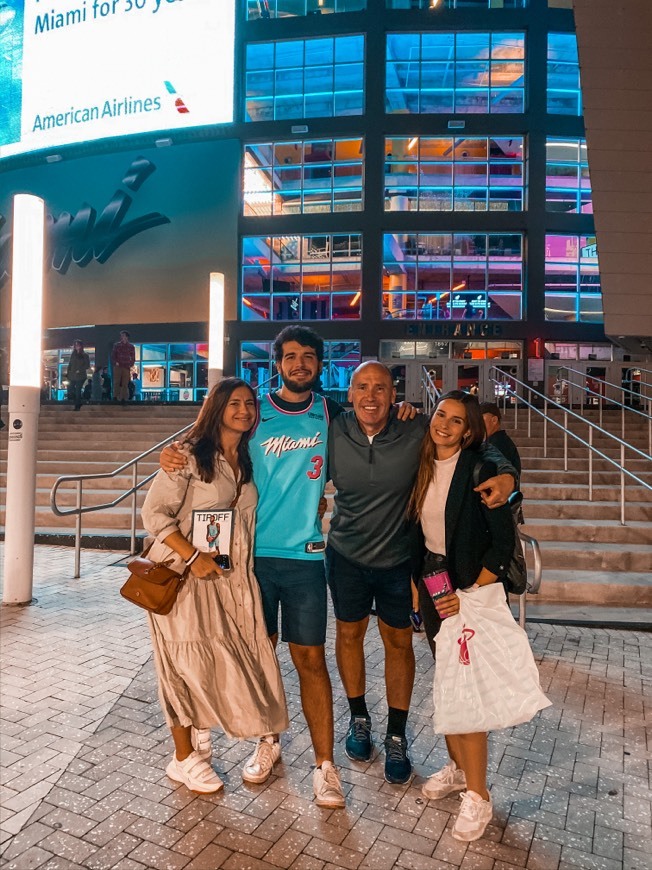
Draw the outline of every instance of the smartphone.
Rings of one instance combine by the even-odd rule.
[[[436,605],[437,600],[449,594],[454,591],[448,572],[445,569],[437,572],[425,575],[423,578],[423,582]],[[446,618],[444,615],[442,618]]]
[[[217,566],[223,570],[231,570],[231,561],[229,556],[220,554],[214,557],[214,560]]]
[[[309,542],[305,544],[305,552],[309,553],[322,552],[326,550],[326,545],[324,541],[317,541],[315,542]]]

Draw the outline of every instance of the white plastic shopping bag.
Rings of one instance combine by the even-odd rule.
[[[492,583],[470,593],[459,592],[460,610],[458,614],[444,619],[436,639],[436,663],[434,683],[434,731],[443,734],[462,734],[502,729],[529,721],[538,711],[552,705],[540,688],[538,671],[525,631],[516,623],[506,602],[504,588],[501,583]]]

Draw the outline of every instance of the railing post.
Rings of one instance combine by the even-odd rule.
[[[131,555],[135,554],[136,550],[135,546],[136,542],[136,526],[137,504],[137,491],[136,487],[137,483],[137,460],[132,467],[132,486],[133,490],[132,497],[131,535],[130,552]]]
[[[531,419],[532,391],[529,387],[528,394],[528,440],[531,436]]]
[[[621,468],[620,476],[621,482],[620,484],[621,488],[621,525],[625,525],[625,476],[624,472],[625,458],[625,445],[621,444],[620,456],[621,460],[620,464]]]
[[[82,522],[82,515],[81,511],[82,501],[82,493],[83,481],[80,479],[77,486],[77,506],[75,540],[74,569],[74,579],[78,579],[80,576],[80,552],[81,544]]]
[[[625,413],[624,396],[623,392],[623,401],[621,404],[621,436],[622,440],[625,440]]]
[[[568,471],[568,413],[566,409],[564,412],[564,471]]]
[[[521,628],[525,630],[526,626],[526,593],[522,593],[519,597],[519,624]]]
[[[603,428],[603,410],[602,391],[600,387],[598,387],[598,392],[599,394],[597,398],[598,402],[599,410],[599,422],[600,428]]]
[[[548,411],[548,403],[547,398],[544,402],[544,445],[543,443],[544,451],[544,457],[547,458],[547,433]]]
[[[589,501],[593,501],[593,427],[589,422]]]

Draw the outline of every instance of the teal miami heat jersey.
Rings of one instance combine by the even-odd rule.
[[[318,560],[323,558],[324,542],[317,506],[325,488],[327,465],[327,447],[329,418],[325,398],[312,393],[312,401],[307,409],[298,412],[286,411],[277,406],[270,394],[261,399],[258,424],[249,443],[253,464],[254,479],[259,495],[257,511],[255,539],[255,556]]]

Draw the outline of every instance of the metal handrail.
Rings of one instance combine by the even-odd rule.
[[[276,380],[279,376],[278,371],[272,375],[262,382],[253,387],[258,397],[262,396],[261,389],[267,386],[267,392],[269,392],[271,388],[267,385],[270,385],[272,381]]]
[[[519,596],[519,623],[521,627],[525,629],[526,621],[526,608],[527,594],[537,594],[540,588],[542,576],[542,561],[540,548],[538,540],[517,528],[518,536],[523,543],[532,547],[533,557],[533,578],[531,583],[528,576],[526,591]]]
[[[119,504],[131,495],[133,496],[131,522],[130,555],[135,553],[136,543],[137,491],[150,482],[157,472],[153,472],[141,481],[137,482],[138,470],[138,463],[152,453],[161,449],[187,431],[193,426],[194,422],[184,427],[123,465],[111,472],[91,474],[61,476],[55,481],[50,494],[50,505],[53,512],[58,516],[65,516],[76,515],[74,579],[80,578],[80,558],[82,527],[81,519],[83,514],[111,508]],[[130,468],[132,468],[132,486],[112,501],[97,505],[82,507],[84,481],[113,478]],[[56,502],[57,494],[60,486],[68,482],[77,482],[77,499],[75,508],[61,509]]]
[[[572,380],[568,380],[569,385],[581,391],[582,399],[579,410],[584,413],[584,394],[594,396],[599,399],[598,404],[599,423],[602,427],[603,419],[603,403],[608,400],[611,405],[616,405],[621,411],[621,437],[625,439],[625,412],[636,414],[644,418],[648,424],[648,452],[652,455],[652,397],[645,396],[630,389],[601,378],[595,378],[596,381],[620,391],[624,399],[625,392],[637,397],[643,404],[647,405],[647,413],[624,403],[613,398],[608,399],[599,391],[594,390],[585,385],[576,383]],[[584,379],[588,377],[585,372],[567,367],[562,367],[569,373],[575,374]]]
[[[629,363],[627,368],[634,369],[642,374],[647,374],[652,375],[652,370],[645,369],[636,363]],[[652,381],[646,379],[638,382],[641,387],[645,387],[647,389],[652,389]],[[648,399],[652,398],[652,397],[646,395],[645,398]],[[621,363],[624,365],[626,363]]]
[[[536,390],[524,382],[494,366],[489,370],[498,373],[500,377],[491,377],[492,382],[504,386],[504,408],[507,404],[507,395],[510,391],[515,399],[515,428],[518,428],[518,402],[524,403],[528,409],[528,438],[531,434],[531,412],[534,411],[544,419],[544,457],[548,456],[547,433],[547,424],[551,423],[564,432],[564,470],[568,472],[568,435],[589,449],[589,501],[593,501],[593,457],[594,453],[620,470],[620,485],[621,525],[626,525],[625,516],[625,476],[629,477],[639,485],[652,492],[652,486],[632,472],[625,468],[625,450],[629,450],[646,460],[652,460],[652,456],[645,453],[589,420],[577,414],[568,408]],[[608,456],[593,445],[593,436],[594,430],[616,442],[620,447],[620,463]],[[589,427],[589,438],[588,442],[575,433],[568,430],[568,415]],[[560,410],[564,413],[564,424],[559,423],[550,417],[548,413],[549,404]],[[529,398],[518,397],[516,390],[510,386],[510,380],[527,391]],[[532,394],[543,400],[543,411],[532,403]]]
[[[613,387],[618,391],[622,393],[629,393],[634,396],[647,402],[651,399],[631,389],[612,382],[600,377],[594,377],[582,371],[566,366],[562,366],[559,368],[570,373],[576,374],[585,379],[590,378],[607,386]],[[622,402],[592,390],[594,395],[606,400],[614,404],[622,404]],[[583,390],[588,388],[581,384],[576,384],[572,381],[568,381],[574,386],[578,387]],[[638,413],[644,413],[631,408]]]
[[[424,413],[428,414],[432,413],[441,393],[435,383],[432,379],[426,366],[422,366],[421,378],[422,394],[424,398],[423,405]]]

